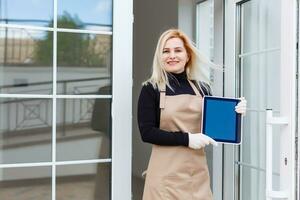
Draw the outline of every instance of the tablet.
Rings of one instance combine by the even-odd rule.
[[[202,133],[207,135],[212,138],[218,142],[226,143],[239,144],[241,141],[241,114],[235,113],[235,107],[240,101],[240,99],[233,98],[229,98],[210,96],[205,96],[203,100],[202,121]]]

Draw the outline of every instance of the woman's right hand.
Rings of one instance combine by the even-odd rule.
[[[217,142],[208,136],[204,134],[200,133],[196,133],[192,134],[193,133],[188,133],[189,137],[189,147],[193,149],[199,149],[205,147],[207,145],[211,144],[215,146],[219,145],[218,144]]]

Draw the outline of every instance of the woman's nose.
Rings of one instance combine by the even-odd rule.
[[[175,53],[176,52],[172,51],[170,53],[170,58],[175,58],[176,56],[175,57]]]

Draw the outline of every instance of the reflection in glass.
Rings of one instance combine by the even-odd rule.
[[[215,59],[214,58],[214,1],[212,0],[206,0],[204,1],[200,1],[197,5],[196,10],[197,18],[196,20],[197,26],[196,41],[197,47],[202,54],[211,60]],[[211,83],[215,82],[214,81],[214,77],[216,72],[211,68],[206,66],[207,65],[202,65],[202,69],[205,76],[209,78]],[[208,165],[210,166],[209,162]]]
[[[42,162],[51,161],[52,119],[52,100],[48,99],[24,99],[0,98],[0,149],[1,153],[0,160],[1,164],[15,163]]]
[[[244,127],[248,127],[243,129],[243,144],[241,148],[242,153],[241,162],[249,164],[262,169],[265,169],[265,158],[266,160],[265,153],[265,129],[264,131],[265,125],[265,112],[252,112],[250,111],[247,115],[244,120]],[[255,146],[255,150],[254,151],[253,146]]]
[[[51,200],[51,167],[31,167],[29,168],[18,168],[4,169],[0,169],[1,178],[0,179],[0,200],[32,200],[36,199],[43,200]]]
[[[214,37],[214,8],[214,4],[213,0],[207,0],[197,4],[197,25],[199,30],[197,32],[197,46],[200,52],[202,53],[208,58],[212,60],[213,58],[213,53],[214,43],[213,45]]]
[[[262,1],[254,0],[252,1],[248,1],[242,5],[242,9],[243,33],[242,53],[247,53],[259,51],[269,49],[276,48],[280,48],[280,12],[281,4],[279,0],[274,0],[272,4],[268,3],[268,1]]]
[[[265,199],[265,182],[266,156],[266,150],[265,146],[266,140],[266,132],[265,127],[266,121],[265,117],[266,113],[266,109],[272,109],[275,116],[280,116],[280,83],[279,79],[280,75],[280,24],[276,23],[280,18],[280,1],[275,1],[272,5],[264,1],[255,1],[248,1],[242,5],[242,20],[241,53],[246,54],[241,58],[242,84],[243,89],[242,94],[246,97],[248,104],[248,115],[244,118],[243,137],[243,142],[240,148],[241,162],[246,163],[241,165],[241,199],[255,199],[260,200]],[[278,177],[280,159],[279,156],[273,156],[273,189],[279,186]],[[280,150],[278,147],[280,143],[279,137],[280,127],[273,127],[273,155],[280,155]]]
[[[0,0],[0,23],[9,24],[33,25],[38,26],[49,26],[49,24],[52,24],[53,14],[53,0],[31,0],[27,1],[21,0]]]
[[[83,29],[95,30],[108,31],[112,31],[112,0],[87,0],[84,2],[84,6],[82,6],[82,1],[78,0],[59,0],[58,3],[58,27],[62,28]]]
[[[85,160],[90,159],[107,158],[111,157],[111,100],[109,99],[57,99],[57,160],[61,161],[70,160],[77,160],[81,159]]]
[[[52,94],[52,44],[53,36],[51,32],[22,29],[0,28],[0,93],[31,94]]]
[[[106,35],[71,33],[58,33],[58,48],[57,52],[58,64],[58,86],[57,90],[59,94],[111,94],[110,90],[111,84],[111,62],[112,64],[111,55],[111,36]]]
[[[72,200],[110,200],[111,171],[111,167],[110,163],[102,163],[100,164],[85,164],[77,165],[57,166],[56,171],[57,169],[57,175],[56,179],[57,183],[56,190],[57,199],[60,200],[67,199],[67,197],[71,197]]]
[[[266,177],[265,171],[250,168],[246,166],[240,166],[241,174],[243,178],[241,184],[241,195],[240,199],[245,200],[264,200],[266,199],[265,180],[265,175]]]

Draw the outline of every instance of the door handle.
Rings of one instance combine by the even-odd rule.
[[[272,151],[272,147],[273,133],[272,126],[275,125],[288,125],[288,118],[286,117],[273,117],[273,113],[272,109],[267,109],[266,112],[266,198],[267,200],[271,200],[274,198],[283,198],[288,199],[288,190],[276,191],[273,190],[272,179],[272,161],[273,163],[272,155],[273,157]]]

